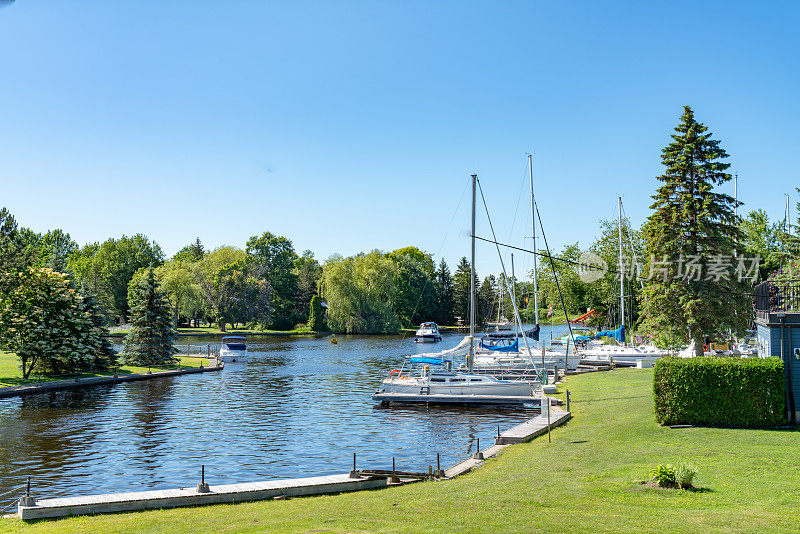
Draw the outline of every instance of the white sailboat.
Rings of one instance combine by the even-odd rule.
[[[436,354],[418,355],[409,358],[409,363],[421,365],[418,373],[410,372],[404,373],[405,368],[392,370],[373,395],[373,400],[386,402],[394,396],[402,396],[402,402],[430,402],[431,395],[450,396],[460,396],[463,401],[476,402],[490,398],[495,400],[505,398],[516,403],[527,399],[532,402],[538,399],[535,392],[539,382],[512,380],[502,380],[492,376],[473,372],[475,357],[475,280],[474,276],[475,264],[475,219],[477,175],[472,174],[471,245],[470,278],[471,282],[470,301],[470,334],[456,348]],[[452,370],[452,359],[447,357],[457,355],[462,351],[466,353],[466,365],[464,369]],[[432,370],[432,365],[440,368]]]
[[[638,360],[651,361],[664,356],[668,353],[652,345],[642,345],[635,347],[626,345],[624,275],[622,225],[622,204],[621,197],[618,197],[618,230],[619,252],[620,296],[620,311],[621,325],[617,330],[596,333],[595,337],[601,337],[604,333],[608,337],[613,337],[622,344],[597,345],[592,344],[586,349],[581,351],[581,362],[589,364],[595,364],[636,365]]]

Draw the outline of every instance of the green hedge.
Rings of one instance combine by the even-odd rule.
[[[751,427],[775,426],[784,422],[785,388],[783,364],[779,358],[753,359],[741,359],[720,357],[679,358],[671,357],[657,360],[654,373],[654,396],[656,420],[663,425],[682,424]]]

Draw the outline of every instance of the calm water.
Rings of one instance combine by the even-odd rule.
[[[0,509],[13,505],[27,476],[32,476],[33,493],[40,498],[58,496],[193,486],[199,479],[200,464],[206,464],[207,481],[216,484],[339,473],[350,470],[354,451],[358,456],[358,467],[390,469],[393,455],[399,469],[422,471],[435,462],[438,451],[444,468],[474,452],[478,437],[488,445],[498,425],[504,430],[533,416],[531,408],[470,408],[376,407],[370,397],[390,368],[398,367],[406,354],[454,347],[464,334],[445,334],[441,344],[414,344],[413,338],[396,336],[341,336],[336,346],[327,338],[250,338],[248,363],[228,364],[223,371],[0,400]],[[196,344],[217,341],[213,338],[182,338],[179,342]]]

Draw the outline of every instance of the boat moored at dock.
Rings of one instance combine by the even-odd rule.
[[[442,338],[438,326],[435,322],[423,322],[415,334],[415,342],[425,343],[426,342],[439,342]]]
[[[221,344],[219,352],[219,359],[225,362],[247,362],[247,338],[244,336],[224,336],[221,340]]]

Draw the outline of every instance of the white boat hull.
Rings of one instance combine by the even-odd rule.
[[[238,351],[234,351],[222,349],[219,353],[219,359],[224,362],[228,363],[237,362],[247,362],[247,350]]]
[[[420,378],[393,378],[382,381],[381,393],[447,395],[478,395],[501,396],[529,396],[533,397],[535,393],[534,387],[527,383],[495,380],[486,382],[472,383],[468,382],[460,383],[442,383],[430,382],[426,379]]]

